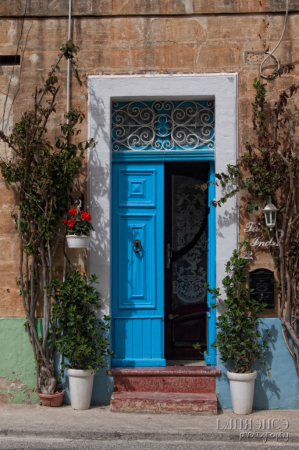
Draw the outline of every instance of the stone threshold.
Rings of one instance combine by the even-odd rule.
[[[148,377],[153,376],[181,376],[188,377],[186,376],[195,377],[215,377],[220,375],[222,373],[214,366],[167,366],[165,367],[133,367],[127,368],[125,367],[113,368],[107,371],[107,374],[114,377],[121,376],[139,377],[142,376]]]

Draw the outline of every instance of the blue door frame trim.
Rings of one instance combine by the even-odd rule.
[[[215,237],[216,223],[216,213],[215,208],[211,203],[215,197],[215,177],[214,150],[201,150],[197,151],[134,151],[114,152],[112,155],[112,162],[156,162],[179,161],[210,161],[208,193],[208,203],[210,207],[210,213],[208,219],[208,277],[207,281],[211,289],[216,286],[216,241]],[[204,359],[207,365],[216,365],[216,349],[210,346],[215,341],[216,333],[216,310],[211,307],[212,299],[212,295],[207,293],[207,301],[209,309],[207,313],[207,350],[204,354]],[[164,366],[166,361],[162,358],[154,358],[147,361],[143,359],[134,359],[134,366]],[[131,360],[126,361],[113,358],[112,366],[131,366]],[[118,319],[117,314],[112,319]],[[156,319],[161,318],[157,314]],[[141,315],[138,319],[144,319]],[[161,343],[163,348],[164,351],[164,344]]]
[[[179,150],[163,151],[159,150],[153,151],[118,151],[112,152],[112,162],[137,161],[149,161],[153,162],[164,161],[213,161],[215,156],[215,149],[208,150],[204,149],[205,150],[194,150],[190,151],[186,150]]]
[[[211,203],[215,197],[215,164],[211,160],[209,173],[208,198],[208,203],[210,208],[210,212],[208,220],[208,278],[207,282],[212,290],[216,285],[216,241],[215,237],[216,223],[216,213],[215,208]],[[204,354],[204,358],[207,365],[216,365],[216,349],[210,346],[215,341],[216,333],[216,309],[211,308],[212,296],[208,291],[207,296],[207,303],[209,309],[207,313],[207,350]]]

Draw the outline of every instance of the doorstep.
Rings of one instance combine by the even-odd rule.
[[[113,376],[114,380],[114,391],[112,395],[110,404],[112,412],[134,412],[157,413],[178,413],[201,414],[217,414],[216,377],[220,375],[220,371],[213,366],[168,366],[162,367],[114,368],[108,371],[108,375]]]

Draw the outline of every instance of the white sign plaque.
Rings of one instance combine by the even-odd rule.
[[[273,246],[278,246],[278,245],[272,237],[270,240],[266,241],[261,240],[261,236],[256,236],[258,237],[254,237],[250,243],[252,248],[258,247],[259,248],[267,248]],[[252,222],[248,222],[245,229],[244,230],[245,233],[258,233],[262,231],[260,227],[261,223]],[[253,253],[252,251],[246,251],[242,253],[244,259],[253,259],[252,257]]]

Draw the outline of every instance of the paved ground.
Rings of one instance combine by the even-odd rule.
[[[68,440],[58,440],[54,439],[40,440],[28,440],[11,438],[0,440],[0,449],[11,450],[72,450],[76,449],[85,450],[170,450],[257,450],[277,450],[283,448],[286,450],[299,450],[299,445],[289,444],[280,444],[240,443],[234,443],[204,442],[190,443],[182,441],[163,442],[143,441],[122,441],[120,442],[112,441]]]
[[[175,449],[179,450],[212,449],[270,449],[274,448],[299,449],[299,410],[293,411],[288,410],[254,411],[250,416],[238,416],[228,410],[221,412],[216,416],[181,415],[173,414],[145,414],[111,413],[108,407],[94,407],[86,411],[73,411],[70,406],[64,406],[60,408],[49,408],[36,405],[7,405],[0,405],[0,450],[21,449],[86,449],[117,450],[125,449],[140,450],[153,449],[162,450]]]

